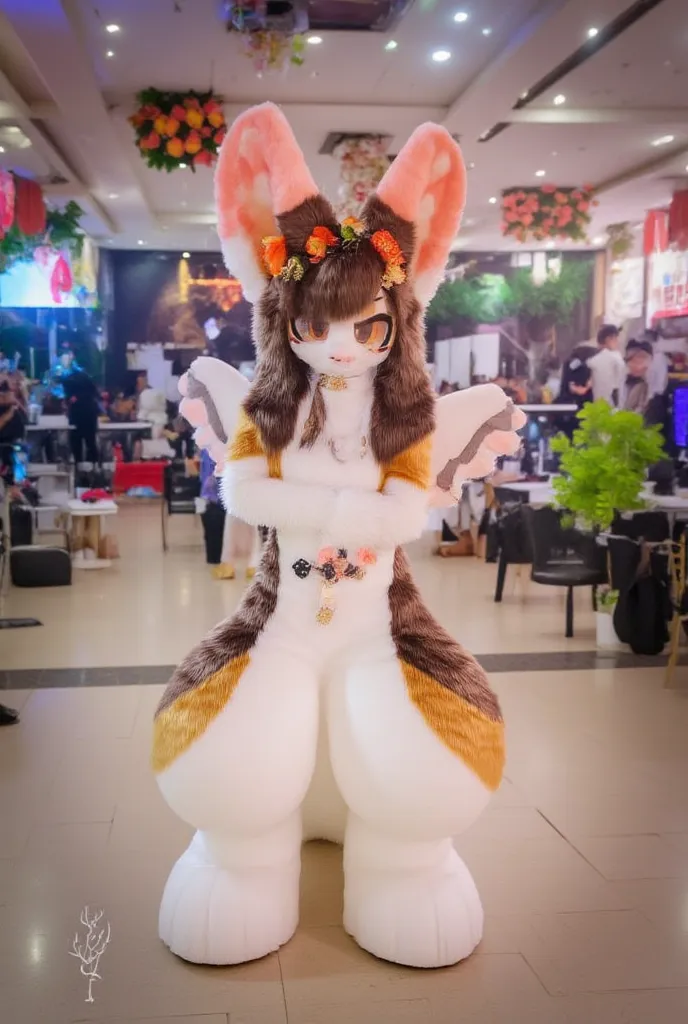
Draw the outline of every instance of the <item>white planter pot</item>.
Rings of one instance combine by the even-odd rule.
[[[613,623],[613,613],[597,611],[596,614],[596,640],[598,649],[613,650],[622,650],[626,649],[626,645],[621,642],[616,635]]]

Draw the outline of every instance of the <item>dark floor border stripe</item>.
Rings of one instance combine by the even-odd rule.
[[[591,650],[487,654],[475,655],[487,672],[493,674],[519,672],[558,672],[603,669],[619,669],[660,668],[666,665],[667,656],[651,657],[636,656],[630,652],[605,652]],[[20,669],[0,671],[0,690],[38,689],[165,684],[176,668],[172,665],[70,669]],[[688,652],[680,658],[680,665],[688,665]]]

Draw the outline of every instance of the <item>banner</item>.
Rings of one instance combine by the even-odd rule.
[[[654,320],[688,315],[688,251],[670,251],[655,253],[649,257],[647,311],[647,326],[651,326]]]

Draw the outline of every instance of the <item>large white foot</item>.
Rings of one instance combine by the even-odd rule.
[[[450,840],[416,843],[400,842],[376,835],[354,820],[348,826],[345,850],[345,888],[344,927],[360,946],[381,959],[413,967],[430,968],[454,964],[468,957],[481,940],[483,928],[483,912],[477,889],[468,869],[456,852]]]
[[[171,872],[164,891],[159,916],[159,933],[161,938],[177,956],[194,963],[220,965],[238,964],[263,957],[275,951],[292,937],[298,924],[300,861],[300,843],[289,842],[286,858],[283,837],[279,829],[269,837],[236,841],[198,833]]]

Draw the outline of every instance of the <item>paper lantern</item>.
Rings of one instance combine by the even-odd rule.
[[[688,190],[682,190],[674,193],[669,211],[668,224],[668,242],[682,251],[688,249]]]
[[[44,234],[46,230],[46,210],[41,187],[35,182],[18,176],[15,180],[16,193],[15,202],[15,218],[17,227],[23,235],[30,237]]]
[[[668,213],[664,210],[649,210],[646,216],[644,228],[644,235],[643,246],[644,254],[648,256],[654,253],[666,251],[668,244],[669,237],[668,226]]]
[[[13,224],[15,211],[15,183],[13,175],[4,169],[0,169],[0,240]]]

